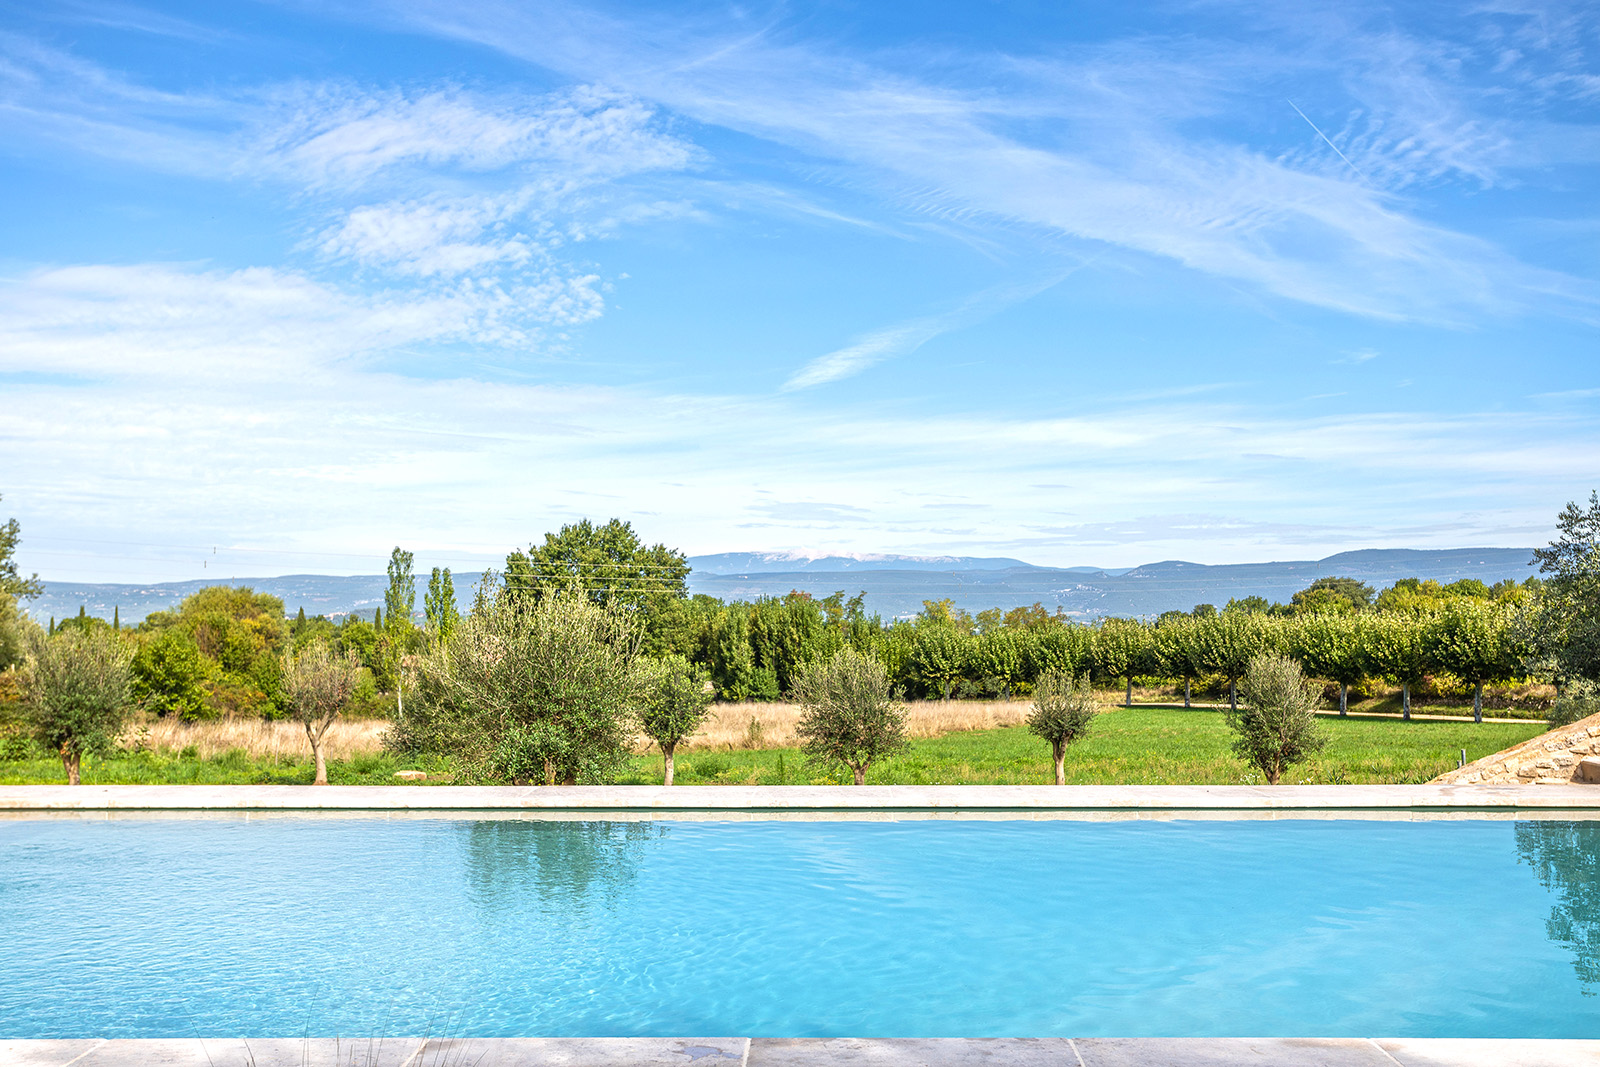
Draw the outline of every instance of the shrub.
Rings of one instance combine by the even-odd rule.
[[[660,746],[664,759],[664,785],[671,786],[674,781],[674,756],[677,745],[700,728],[706,717],[710,698],[703,672],[681,656],[669,655],[657,661],[648,669],[639,718],[642,731]],[[759,739],[759,728],[752,717],[753,734]]]
[[[1576,722],[1600,712],[1600,696],[1592,693],[1578,693],[1564,695],[1556,700],[1546,716],[1549,729],[1556,729]]]
[[[172,628],[163,631],[144,644],[135,655],[131,664],[133,694],[145,709],[159,716],[175,716],[186,723],[215,716],[214,708],[208,707],[205,683],[211,674],[211,666],[191,636],[184,630]]]
[[[131,710],[129,656],[127,646],[108,628],[84,628],[50,638],[35,630],[30,636],[30,653],[22,703],[24,715],[36,740],[60,755],[70,785],[79,785],[82,756],[111,752]]]
[[[804,710],[795,730],[803,751],[811,763],[826,766],[843,764],[853,771],[855,785],[862,785],[869,765],[903,751],[907,746],[905,708],[894,699],[887,671],[879,661],[846,646],[828,659],[808,664],[796,680],[793,694]]]
[[[1228,725],[1239,735],[1232,748],[1236,754],[1259,769],[1270,784],[1277,784],[1283,772],[1290,766],[1308,759],[1323,748],[1326,742],[1316,724],[1317,693],[1304,679],[1297,661],[1277,654],[1259,654],[1249,661],[1239,685],[1244,707],[1238,710],[1226,709],[1224,713]]]
[[[1064,760],[1067,747],[1087,735],[1093,720],[1099,709],[1087,675],[1075,681],[1070,674],[1051,671],[1038,676],[1034,689],[1033,710],[1026,722],[1029,731],[1051,744],[1057,786],[1065,783]]]
[[[461,622],[451,637],[422,658],[418,665],[415,701],[391,731],[389,745],[397,753],[454,756],[464,779],[517,783],[584,784],[610,781],[625,767],[631,728],[644,682],[637,656],[639,637],[636,622],[619,607],[603,607],[570,590],[530,599],[502,595]]]

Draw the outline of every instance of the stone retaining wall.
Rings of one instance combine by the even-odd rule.
[[[1547,784],[1600,783],[1600,713],[1564,727],[1550,731],[1513,747],[1475,761],[1432,780],[1436,784]]]

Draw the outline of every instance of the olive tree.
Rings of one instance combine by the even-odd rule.
[[[624,767],[643,686],[638,617],[622,604],[598,604],[577,587],[532,598],[503,592],[482,604],[458,625],[451,637],[418,660],[413,702],[404,721],[391,728],[389,745],[394,751],[451,756],[464,779],[506,783],[588,784],[609,782]]]
[[[1065,785],[1064,762],[1067,747],[1086,736],[1099,709],[1087,676],[1075,680],[1071,675],[1055,672],[1045,672],[1035,681],[1032,710],[1026,722],[1028,730],[1051,745],[1055,771],[1055,785]]]
[[[315,766],[314,785],[328,785],[324,741],[329,729],[348,704],[360,678],[361,664],[352,652],[337,657],[323,641],[308,646],[297,655],[285,654],[281,662],[281,690],[288,715],[303,725],[312,750]]]
[[[1244,708],[1224,711],[1227,724],[1238,734],[1232,749],[1238,756],[1257,767],[1271,784],[1277,785],[1285,769],[1314,755],[1327,743],[1317,727],[1315,715],[1317,695],[1303,678],[1299,664],[1286,656],[1268,653],[1255,656],[1249,662],[1240,680]]]
[[[895,700],[888,674],[881,662],[846,646],[829,658],[808,663],[796,679],[793,695],[803,709],[796,731],[808,760],[817,765],[847,765],[854,774],[854,784],[862,786],[869,765],[903,751],[907,746],[905,708]]]
[[[661,748],[664,759],[664,785],[673,786],[675,749],[682,741],[696,732],[706,719],[711,698],[703,670],[679,655],[670,655],[656,662],[649,670],[643,691],[639,720],[642,731]]]
[[[133,705],[130,698],[130,649],[126,643],[107,627],[70,630],[49,638],[35,628],[29,635],[29,652],[22,698],[24,715],[37,741],[60,754],[69,785],[80,785],[81,759],[86,755],[102,755],[110,750],[125,727]]]

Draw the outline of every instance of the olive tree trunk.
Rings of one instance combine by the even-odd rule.
[[[67,745],[63,745],[61,749],[61,756],[69,785],[76,786],[81,785],[81,753],[73,750]]]
[[[1402,686],[1402,704],[1403,720],[1410,721],[1411,717],[1411,706],[1409,688],[1409,683],[1403,681]]]
[[[1066,748],[1065,744],[1058,742],[1053,745],[1053,753],[1055,772],[1055,784],[1061,786],[1065,784],[1064,763]]]
[[[1125,707],[1131,707],[1132,690],[1133,680],[1131,674],[1127,679],[1126,686]]]
[[[1340,682],[1340,692],[1339,713],[1341,717],[1347,716],[1348,700],[1348,683]]]
[[[675,755],[675,743],[661,744],[664,760],[664,786],[670,786],[674,785]]]
[[[310,722],[305,724],[308,739],[313,752],[315,767],[314,785],[328,785],[325,753],[323,740],[331,721],[326,721],[316,725]]]
[[[1191,679],[1187,675],[1184,679],[1184,705],[1187,710],[1191,705]]]
[[[1474,699],[1474,722],[1482,724],[1483,719],[1482,701],[1483,691],[1483,681],[1478,681],[1475,686]]]
[[[854,775],[854,784],[858,786],[864,785],[865,772],[868,766],[865,763],[860,765],[853,765],[852,768]]]

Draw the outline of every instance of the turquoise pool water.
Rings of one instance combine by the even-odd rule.
[[[0,1038],[466,1033],[471,1035],[1070,1036],[1240,1035],[1597,1037],[1600,1022],[1600,822],[1217,822],[587,823],[299,818],[0,822]]]

